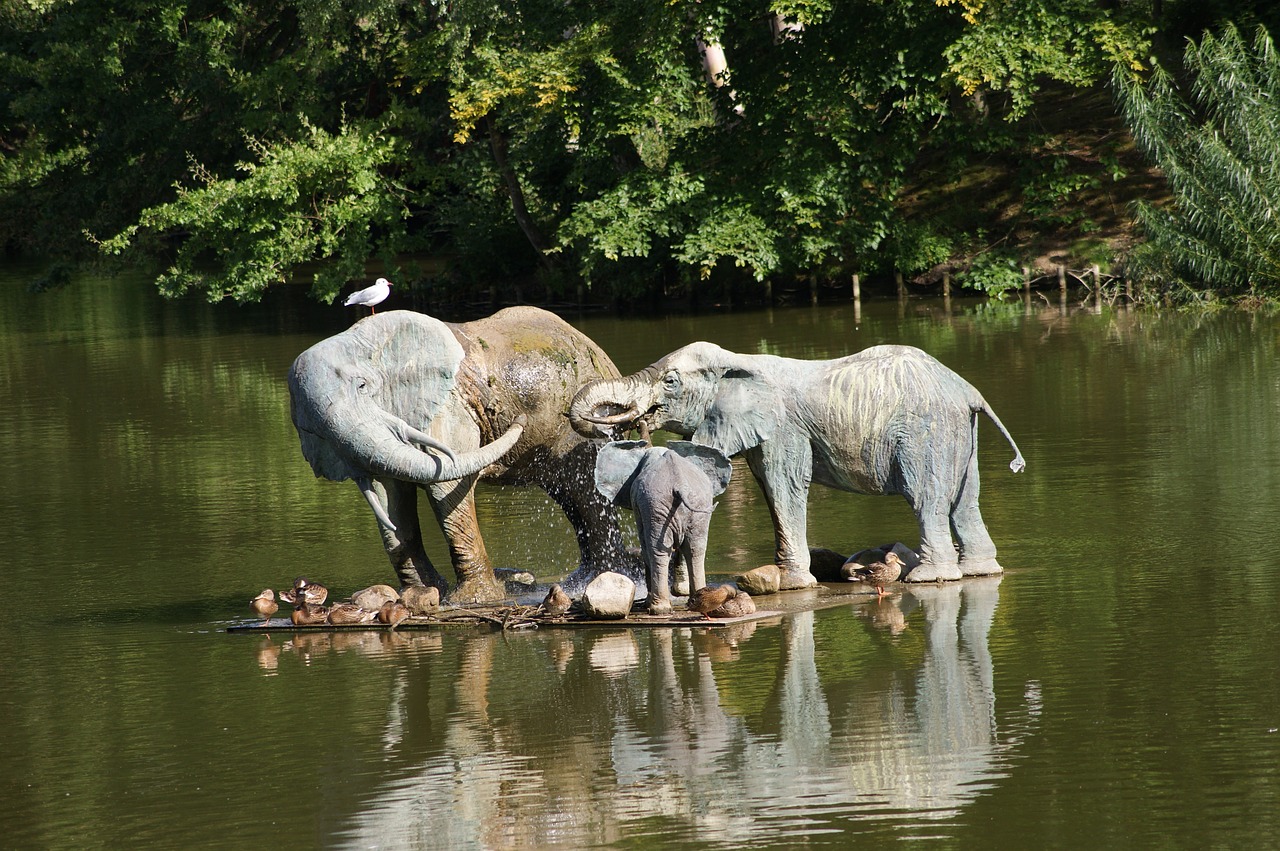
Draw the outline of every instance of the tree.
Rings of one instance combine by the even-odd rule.
[[[1119,69],[1114,80],[1126,117],[1139,144],[1163,170],[1173,194],[1173,204],[1164,208],[1141,202],[1136,210],[1149,242],[1131,258],[1134,273],[1162,286],[1180,277],[1234,294],[1280,295],[1280,164],[1274,154],[1280,147],[1280,60],[1267,30],[1259,28],[1251,46],[1232,25],[1226,25],[1220,34],[1206,33],[1199,44],[1188,42],[1184,63],[1192,79],[1188,98],[1166,71],[1157,67],[1146,84]]]
[[[425,253],[447,256],[462,287],[529,272],[582,280],[619,297],[718,276],[749,281],[796,274],[831,274],[904,241],[895,210],[900,186],[932,134],[957,147],[973,126],[955,107],[965,94],[1010,93],[1010,115],[1027,107],[1044,77],[1079,86],[1095,80],[1104,56],[1135,56],[1145,43],[1124,3],[1048,0],[1035,14],[1008,0],[775,0],[765,7],[739,0],[637,0],[624,4],[567,3],[562,0],[471,0],[408,4],[393,0],[218,4],[202,0],[52,1],[4,7],[0,44],[0,239],[7,246],[60,254],[95,244],[111,257],[162,260],[164,291],[202,290],[211,298],[257,299],[267,286],[314,272],[316,297],[330,299],[374,257],[392,274],[413,275],[405,258]]]

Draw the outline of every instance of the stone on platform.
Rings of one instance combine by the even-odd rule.
[[[846,581],[840,570],[847,558],[844,554],[825,548],[810,548],[810,571],[819,582],[835,582]]]
[[[781,572],[775,564],[766,564],[734,577],[734,581],[738,588],[751,594],[758,595],[766,595],[778,593],[780,588],[781,578]]]
[[[363,610],[371,612],[378,612],[387,602],[396,602],[400,600],[400,594],[391,585],[379,584],[365,588],[354,593],[351,597],[351,602],[358,606]]]
[[[591,581],[584,590],[581,599],[583,611],[590,617],[602,619],[618,619],[626,617],[630,612],[636,596],[636,585],[632,580],[621,574],[613,572],[604,572]]]

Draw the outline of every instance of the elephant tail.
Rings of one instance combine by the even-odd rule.
[[[1011,470],[1015,473],[1020,472],[1026,468],[1025,460],[1011,434],[985,400],[979,397],[978,404],[973,409],[973,422],[975,434],[975,445],[976,447],[976,438],[977,413],[982,412],[992,421],[1014,450],[1015,456],[1009,464]]]

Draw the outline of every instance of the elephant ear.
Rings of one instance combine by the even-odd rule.
[[[356,327],[371,332],[369,359],[385,378],[377,398],[380,406],[418,428],[424,428],[432,420],[455,387],[465,352],[449,326],[433,317],[409,311],[390,311],[367,318]]]
[[[712,446],[699,445],[688,441],[670,441],[664,447],[686,459],[701,470],[711,482],[714,496],[723,493],[729,482],[732,474],[732,465],[728,457]]]
[[[631,484],[641,463],[650,447],[646,441],[635,440],[610,442],[601,447],[597,455],[595,473],[595,485],[597,490],[614,504],[627,509],[632,507],[630,498]]]
[[[783,403],[779,392],[751,371],[735,368],[727,371],[720,380],[716,394],[705,417],[693,435],[694,442],[720,450],[725,456],[733,456],[769,440],[777,429],[783,410]]]

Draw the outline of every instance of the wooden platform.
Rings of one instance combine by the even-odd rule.
[[[638,610],[623,619],[597,619],[578,614],[555,617],[520,613],[521,607],[486,606],[445,608],[437,615],[407,618],[394,628],[398,631],[485,627],[496,629],[595,628],[720,628],[782,615],[781,610],[759,610],[752,614],[729,619],[708,618],[696,613],[678,610],[670,616],[653,615]],[[260,620],[251,620],[227,627],[227,632],[328,632],[389,630],[389,626],[375,622],[360,624],[294,626],[287,618],[273,618],[267,624]]]

